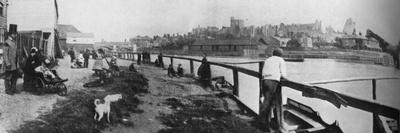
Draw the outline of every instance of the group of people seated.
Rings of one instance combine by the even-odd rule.
[[[32,47],[30,51],[30,53],[29,57],[28,57],[24,68],[24,72],[27,76],[32,77],[39,77],[47,81],[59,82],[63,82],[69,80],[67,79],[63,79],[58,76],[56,71],[55,68],[55,67],[57,64],[56,60],[50,60],[52,59],[46,57],[42,54],[38,50],[36,47]]]
[[[181,64],[178,64],[177,71],[175,71],[172,65],[173,64],[170,64],[167,70],[168,70],[168,71],[167,75],[172,78],[173,77],[183,77],[184,73],[184,71]]]
[[[72,59],[71,69],[72,68],[84,68],[84,59],[83,54],[79,54],[77,57],[77,58]]]

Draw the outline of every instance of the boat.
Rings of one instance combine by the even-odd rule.
[[[304,62],[304,58],[284,58],[285,61],[290,62]]]
[[[310,107],[294,100],[289,98],[287,100],[287,104],[283,105],[283,122],[288,125],[292,127],[298,127],[294,129],[285,129],[292,132],[301,133],[343,133],[343,132],[336,121],[334,123],[330,124],[327,123],[323,121],[318,112],[315,111]]]

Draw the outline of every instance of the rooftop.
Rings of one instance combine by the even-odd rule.
[[[68,33],[66,32],[75,33],[81,33],[76,27],[72,25],[58,24],[57,27],[60,33],[61,32]]]

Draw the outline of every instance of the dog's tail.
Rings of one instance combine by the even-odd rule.
[[[96,106],[100,104],[100,99],[96,99],[95,98],[94,103]]]

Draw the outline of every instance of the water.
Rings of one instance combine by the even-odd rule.
[[[331,59],[306,59],[305,62],[287,62],[288,76],[287,74],[289,80],[305,83],[324,80],[341,79],[345,78],[366,77],[400,76],[400,71],[390,67],[381,66],[375,65],[337,62]],[[330,103],[319,99],[302,97],[300,92],[287,88],[283,88],[283,102],[285,103],[288,97],[307,105],[319,112],[325,122],[330,123],[337,121],[344,132],[349,133],[358,133],[362,132],[367,133],[372,133],[372,114],[367,112],[350,107],[343,107],[339,109]],[[258,112],[259,83],[257,78],[249,76],[239,72],[239,99],[253,110]],[[318,86],[355,97],[372,100],[372,85],[371,81],[356,81],[358,82],[334,83],[335,84],[318,85]],[[400,80],[377,80],[377,101],[382,104],[400,109],[400,101],[398,97],[400,93]],[[232,70],[227,69],[220,67],[212,66],[212,76],[225,76],[228,81],[233,83]],[[208,57],[208,61],[221,62],[235,62],[258,61],[254,59],[236,58],[224,58]],[[189,69],[189,61],[174,59],[174,67],[180,62],[184,68],[188,73]],[[258,71],[258,64],[242,64],[238,66],[253,70]],[[201,63],[194,62],[195,73],[200,64]],[[169,58],[164,58],[164,64],[170,64]],[[193,58],[200,59],[202,57],[195,56],[189,56]],[[155,59],[154,55],[151,59]]]

